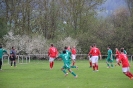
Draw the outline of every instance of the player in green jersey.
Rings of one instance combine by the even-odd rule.
[[[2,68],[2,61],[3,53],[7,53],[7,51],[3,49],[1,43],[0,46],[0,70],[2,70],[1,66]],[[8,55],[9,55],[9,54],[8,53]]]
[[[70,59],[70,63],[71,65],[71,60],[72,54],[70,50],[69,51],[67,46],[64,47],[66,48],[64,48],[66,52],[70,57],[69,61]],[[69,66],[72,68],[79,68],[76,66]]]
[[[110,46],[107,47],[108,51],[108,55],[106,61],[108,67],[106,68],[110,68],[110,64],[112,68],[113,66],[113,58],[112,51],[110,47]]]
[[[66,71],[66,68],[76,79],[77,77],[77,76],[70,68],[70,60],[71,58],[69,54],[67,54],[66,50],[63,50],[63,53],[59,54],[58,58],[61,58],[63,60],[64,64],[64,65],[61,69],[65,74],[66,77],[68,74]]]

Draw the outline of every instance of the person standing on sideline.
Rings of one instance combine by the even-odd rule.
[[[119,59],[120,50],[119,52],[118,48],[115,48],[115,53],[116,63],[115,67],[117,64],[120,66],[120,64],[117,63]]]
[[[125,75],[131,79],[133,79],[133,75],[130,71],[130,67],[129,69],[130,66],[127,55],[125,54],[124,53],[124,49],[122,47],[120,51],[121,51],[121,52],[119,56],[119,59],[117,63],[120,64],[121,62],[122,66],[122,70]]]
[[[88,55],[89,59],[90,68],[92,67],[92,63],[91,54],[90,57],[88,53]],[[90,46],[90,51],[93,47],[94,46]]]
[[[50,69],[52,69],[54,64],[54,59],[58,56],[58,52],[56,48],[56,46],[55,48],[53,44],[52,43],[49,49],[48,48],[48,53],[50,65]]]
[[[70,62],[71,56],[65,52],[67,51],[65,50],[63,50],[63,53],[59,54],[58,58],[61,58],[63,60],[64,64],[64,65],[61,69],[65,74],[66,77],[68,74],[66,71],[66,68],[76,79],[77,77],[77,76],[70,68]]]
[[[5,54],[9,55],[7,52],[7,51],[2,48],[2,44],[0,44],[0,70],[2,70],[2,61],[3,53],[7,53]]]
[[[99,55],[101,60],[102,59],[100,50],[98,49],[100,48],[97,48],[95,43],[94,42],[93,47],[90,51],[89,54],[89,56],[93,56],[90,58],[92,59],[92,63],[93,71],[98,71],[98,59]]]
[[[77,52],[75,46],[73,46],[71,51],[72,53],[72,66],[74,66],[76,61],[76,54]]]
[[[107,66],[107,68],[113,67],[113,55],[111,54],[113,54],[111,49],[109,45],[107,48],[108,50],[108,55],[106,60]],[[110,65],[111,65],[111,66],[110,67]]]
[[[11,68],[13,63],[15,68],[16,66],[16,60],[17,56],[16,55],[16,51],[14,47],[12,47],[12,49],[10,51],[10,56],[11,66]]]

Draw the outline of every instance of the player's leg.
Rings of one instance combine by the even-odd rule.
[[[10,57],[10,62],[11,68],[13,63],[13,58]]]
[[[77,76],[70,68],[70,64],[69,63],[64,65],[66,66],[66,70],[67,68],[69,72],[76,78],[77,78]]]
[[[53,67],[53,61],[54,59],[50,57],[49,58],[49,65],[51,70]]]
[[[71,68],[79,68],[76,66],[71,66]]]
[[[68,70],[76,79],[77,77],[77,76],[69,67]]]
[[[106,61],[107,65],[107,68],[110,68],[109,59],[107,57]]]
[[[15,57],[13,58],[14,68],[16,65],[16,58]]]
[[[95,60],[96,60],[95,63],[96,61],[95,68],[97,72],[99,68],[98,63],[98,55]]]
[[[133,77],[130,73],[129,71],[129,67],[123,67],[122,70],[125,75],[131,79],[133,79]]]
[[[16,60],[14,60],[13,63],[14,63],[14,67],[16,67]]]
[[[0,70],[2,70],[2,60],[0,58]]]
[[[110,60],[111,67],[113,68],[114,67],[113,64],[113,60]]]
[[[95,69],[96,65],[95,56],[90,57],[92,58],[92,63],[93,71],[97,70]]]
[[[130,79],[133,79],[133,75],[130,71],[130,69],[131,68],[127,67],[127,74],[130,75]]]
[[[76,62],[76,61],[75,58],[76,60],[76,55],[72,55],[72,66],[74,66]]]
[[[90,68],[92,67],[92,61],[90,56],[89,60]]]
[[[12,58],[10,64],[11,66],[12,68],[13,60]]]
[[[68,74],[66,71],[66,69],[65,64],[61,69],[65,75],[66,77]]]
[[[54,60],[53,58],[52,65],[52,69],[54,65]]]

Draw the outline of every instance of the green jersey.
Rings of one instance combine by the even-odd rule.
[[[69,55],[70,59],[69,57],[69,64],[71,64],[71,57],[72,53],[68,50],[66,50],[66,54]]]
[[[124,50],[124,54],[127,54],[126,50]]]
[[[73,54],[68,50],[66,50],[66,52],[71,58],[71,54]]]
[[[113,59],[112,54],[112,50],[110,49],[109,48],[108,53],[107,59]]]
[[[70,63],[70,57],[67,53],[65,54],[64,55],[63,53],[58,56],[58,57],[62,59],[65,65],[65,63]]]
[[[6,52],[7,54],[7,51],[1,48],[0,49],[0,59],[2,59],[3,53]]]

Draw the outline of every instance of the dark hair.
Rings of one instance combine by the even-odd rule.
[[[93,45],[94,46],[96,46],[95,42]]]
[[[65,46],[64,49],[67,49],[69,47]]]
[[[63,54],[67,53],[66,52],[66,50],[63,50]]]
[[[12,50],[14,47],[13,45]]]
[[[54,46],[52,42],[51,44],[52,48]]]
[[[110,45],[108,45],[108,48],[110,48]]]
[[[121,48],[120,51],[123,52],[124,52],[124,48]]]

